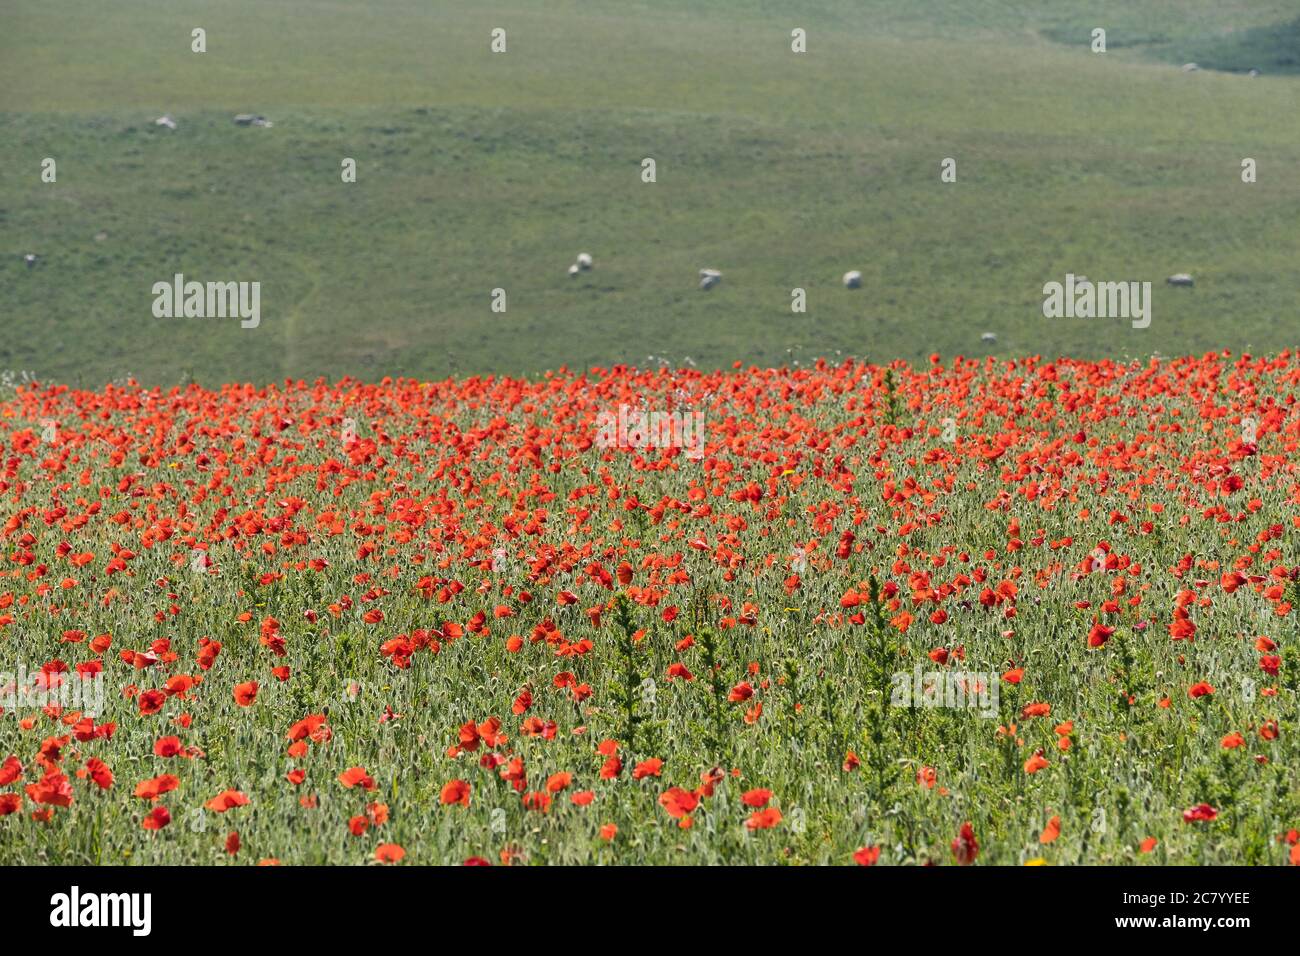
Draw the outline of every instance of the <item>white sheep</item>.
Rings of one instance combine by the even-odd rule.
[[[583,271],[587,271],[591,269],[593,265],[593,261],[592,257],[589,253],[583,252],[577,256],[576,265]]]
[[[1170,286],[1183,286],[1190,287],[1194,285],[1193,277],[1189,274],[1183,273],[1170,276],[1165,280]]]
[[[577,278],[579,274],[580,270],[578,264],[572,264],[568,269],[568,274],[570,278]]]
[[[701,277],[699,288],[704,291],[711,289],[721,281],[722,274],[720,271],[712,269],[701,269],[699,273]]]
[[[849,289],[856,289],[861,288],[862,282],[862,276],[860,271],[854,270],[845,273],[842,278],[843,285]]]

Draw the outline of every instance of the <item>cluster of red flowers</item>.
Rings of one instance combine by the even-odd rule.
[[[769,763],[717,759],[746,734],[772,748],[822,733],[844,766],[830,786],[868,788],[863,731],[817,688],[830,662],[785,663],[797,629],[855,648],[888,636],[886,670],[990,671],[1005,703],[981,741],[1035,781],[1089,756],[1102,738],[1120,740],[1167,712],[1222,754],[1243,753],[1259,769],[1276,764],[1296,686],[1289,654],[1298,569],[1284,560],[1300,522],[1300,360],[1286,352],[1271,358],[1219,355],[1140,363],[964,360],[878,367],[854,362],[800,369],[562,371],[531,381],[494,377],[165,389],[26,386],[0,405],[0,648],[17,663],[29,658],[45,703],[26,711],[10,680],[0,775],[0,816],[45,822],[116,785],[110,762],[162,770],[134,786],[137,828],[164,831],[183,792],[206,813],[249,815],[287,784],[302,812],[337,806],[352,837],[391,826],[424,786],[437,813],[476,812],[481,788],[510,792],[519,812],[551,815],[557,800],[604,813],[598,835],[608,845],[631,818],[617,787],[648,795],[680,830],[717,805],[743,831],[788,830],[800,792]],[[671,447],[608,448],[595,440],[600,417],[620,407],[700,411],[706,427],[702,457]],[[932,863],[945,840],[956,863],[978,858],[977,821],[949,758],[932,746],[890,756],[915,763],[919,789],[960,806],[914,860]],[[1210,793],[1163,792],[1189,826],[1222,824]],[[56,691],[77,676],[109,687],[102,712],[60,704]],[[1053,845],[1082,810],[1044,807],[1033,832]],[[895,844],[876,838],[839,861],[873,864]],[[862,672],[848,670],[835,687],[848,703],[869,693]],[[374,728],[418,727],[405,754]],[[396,863],[404,848],[384,842],[371,857]],[[744,815],[715,793],[736,786]],[[620,635],[617,620],[629,608],[635,626]],[[238,855],[242,838],[231,831],[223,850]],[[288,844],[260,847],[272,863]],[[261,781],[248,764],[275,765]]]

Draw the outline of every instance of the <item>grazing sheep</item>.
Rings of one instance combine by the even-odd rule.
[[[578,255],[576,261],[576,265],[583,271],[587,271],[591,269],[593,265],[593,261],[592,256],[588,253],[583,252]]]
[[[1170,276],[1165,281],[1172,286],[1183,286],[1190,287],[1194,285],[1193,277],[1189,274],[1181,273]]]
[[[1256,69],[1249,70],[1247,75],[1252,78],[1257,77],[1261,74],[1261,70]]]
[[[173,118],[168,114],[165,114],[155,120],[155,125],[172,130],[176,129],[177,125]]]
[[[981,341],[986,344],[991,344],[996,343],[997,339],[996,333],[988,332],[984,332],[981,337]]]
[[[242,126],[270,127],[274,124],[263,116],[252,114],[239,114],[234,117],[234,124]]]
[[[38,260],[38,256],[34,254],[29,253],[24,255],[24,261],[28,268],[31,268],[35,266]]]
[[[568,269],[568,274],[570,278],[577,278],[579,274],[580,270],[579,266],[576,264],[572,264]]]
[[[1187,73],[1199,71],[1200,69],[1199,65],[1193,62],[1183,64],[1182,70]]]
[[[849,289],[856,289],[861,288],[862,282],[862,276],[860,271],[854,270],[844,273],[842,280],[844,286]]]
[[[701,277],[699,288],[704,291],[711,289],[721,281],[722,272],[712,269],[701,269],[699,273]]]

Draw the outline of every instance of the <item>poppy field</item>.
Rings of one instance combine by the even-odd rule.
[[[89,392],[32,382],[0,397],[0,692],[0,859],[9,864],[1126,864],[1300,863],[1295,671],[1300,357],[1284,351],[1270,358],[1221,353],[1140,362],[961,359],[788,368],[563,370],[529,379],[486,377],[145,388],[132,383]],[[634,428],[643,411],[699,416],[701,448]],[[610,415],[635,426],[603,437]]]

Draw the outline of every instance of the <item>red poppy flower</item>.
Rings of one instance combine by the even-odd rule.
[[[168,810],[165,806],[159,805],[152,808],[143,818],[141,824],[144,829],[151,830],[160,830],[168,825],[171,821],[171,816]]]
[[[673,787],[659,796],[659,802],[672,818],[679,819],[694,811],[699,804],[699,796],[693,792],[685,790],[679,787]]]
[[[444,785],[441,792],[440,801],[442,805],[458,804],[465,807],[469,807],[472,788],[466,781],[455,779]]]
[[[854,852],[853,856],[854,860],[858,865],[865,866],[873,866],[878,862],[881,852],[881,847],[869,846],[861,848]]]
[[[338,780],[344,787],[350,789],[359,785],[368,792],[376,789],[376,782],[363,767],[352,767],[340,774]]]
[[[133,791],[134,796],[149,800],[157,800],[162,794],[178,789],[180,780],[172,774],[163,774],[157,777],[140,782]]]
[[[375,857],[379,862],[387,864],[396,863],[400,862],[406,855],[406,851],[399,845],[391,843],[386,843],[380,845],[376,850]]]
[[[659,777],[663,762],[660,758],[651,758],[637,764],[634,768],[632,776],[637,781],[649,776]]]
[[[204,806],[208,809],[218,813],[223,813],[232,808],[247,805],[250,801],[246,795],[237,790],[226,790],[206,802]]]
[[[751,830],[768,829],[777,826],[783,819],[780,809],[773,807],[768,808],[754,812],[746,821],[745,826]]]
[[[979,846],[972,825],[969,821],[962,824],[958,836],[952,841],[951,848],[956,861],[961,865],[968,865],[974,862],[979,853]]]

